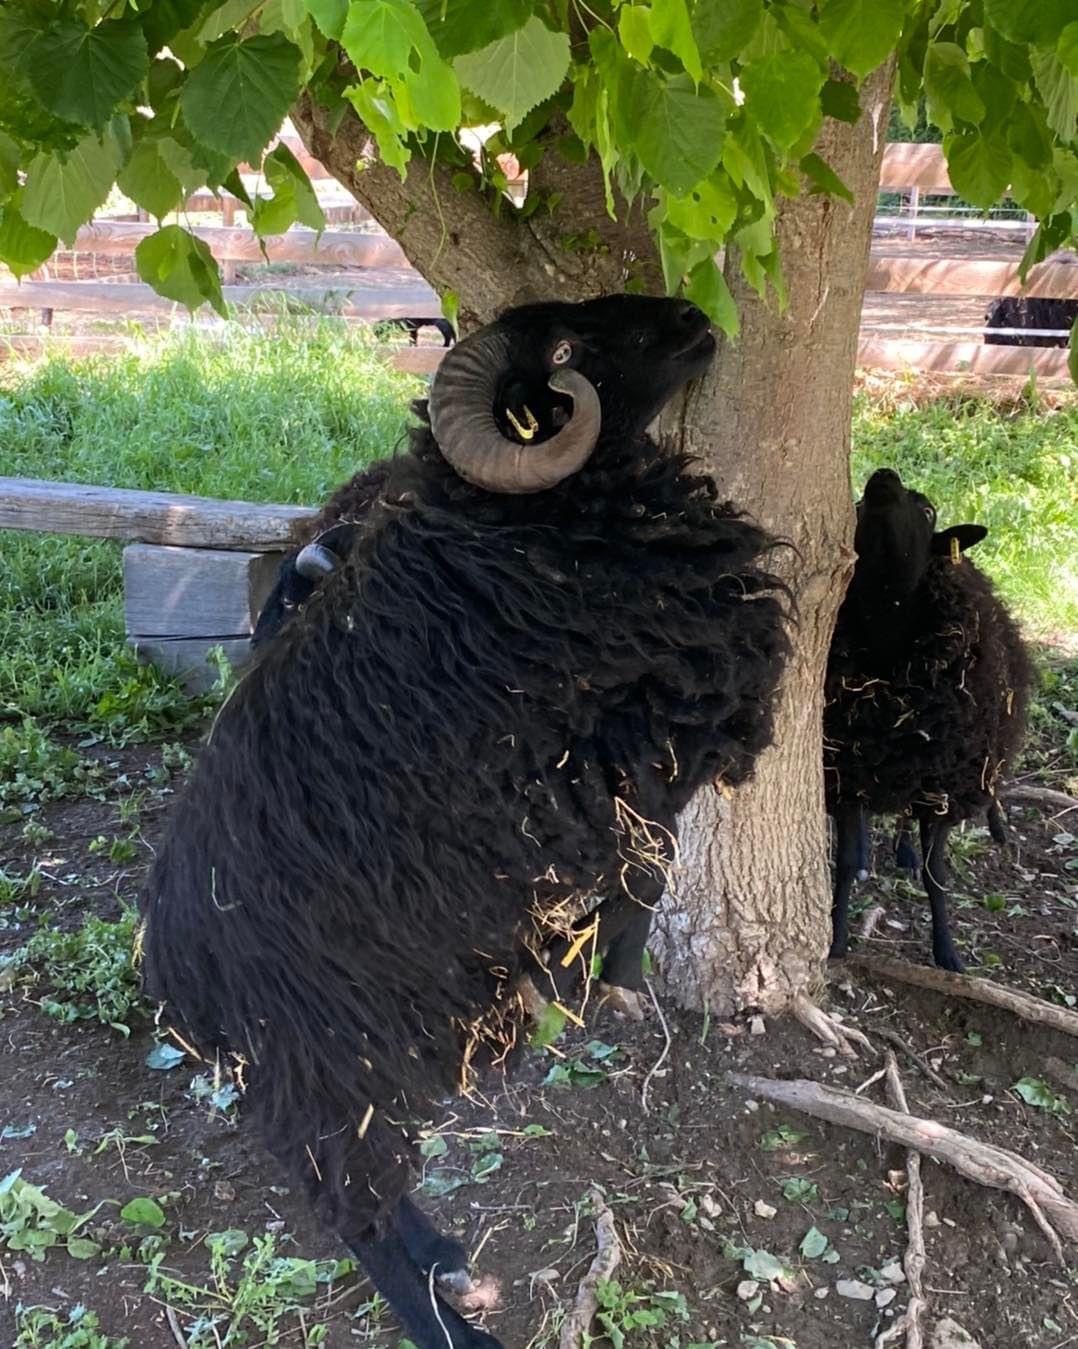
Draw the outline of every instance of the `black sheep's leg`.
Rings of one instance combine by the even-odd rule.
[[[468,1270],[468,1255],[462,1243],[439,1232],[430,1219],[408,1196],[403,1196],[397,1209],[396,1220],[398,1231],[411,1257],[423,1272],[428,1274],[433,1268],[438,1283],[444,1288],[459,1294],[468,1292],[472,1285]]]
[[[638,992],[644,985],[643,961],[653,914],[653,906],[649,895],[648,899],[634,901],[625,924],[610,942],[603,956],[602,981],[612,987]],[[662,883],[658,884],[655,902],[661,897]]]
[[[936,965],[947,970],[962,972],[964,968],[950,933],[945,888],[949,879],[946,850],[951,824],[937,817],[921,818],[920,829],[923,861],[922,880],[931,908],[933,931],[933,954]]]
[[[999,846],[1007,846],[1009,839],[1007,825],[998,801],[993,800],[987,811],[987,823],[991,837]]]
[[[408,1336],[419,1349],[502,1349],[499,1341],[455,1312],[434,1289],[430,1274],[424,1274],[414,1260],[401,1234],[393,1225],[381,1237],[370,1234],[347,1238],[347,1242],[378,1292],[384,1297]]]
[[[895,840],[895,864],[898,869],[909,873],[911,879],[919,871],[919,861],[912,840],[912,828],[908,819],[903,818],[896,831]]]
[[[848,944],[848,909],[849,899],[858,868],[859,841],[863,816],[861,807],[856,804],[845,804],[837,807],[834,813],[836,840],[836,853],[832,920],[833,929],[829,959],[841,959],[846,955]]]

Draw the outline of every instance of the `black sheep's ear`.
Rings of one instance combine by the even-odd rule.
[[[958,551],[965,551],[982,541],[987,536],[988,528],[978,524],[962,524],[934,533],[932,541],[932,552],[936,555],[945,555],[953,552],[956,544]]]

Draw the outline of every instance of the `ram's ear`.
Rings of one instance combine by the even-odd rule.
[[[987,536],[988,530],[984,525],[966,523],[950,527],[945,530],[934,533],[932,543],[932,553],[938,555],[945,555],[953,552],[956,545],[959,552],[965,551],[982,541]]]

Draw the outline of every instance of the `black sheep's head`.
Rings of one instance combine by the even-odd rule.
[[[869,478],[857,507],[855,546],[857,561],[852,590],[871,593],[876,599],[901,604],[915,592],[933,557],[949,556],[956,561],[961,552],[981,541],[989,531],[980,524],[960,524],[941,531],[936,530],[937,510],[925,495],[904,485],[898,473],[883,467]]]
[[[707,317],[689,301],[618,295],[576,304],[542,303],[515,308],[460,343],[445,358],[433,382],[428,403],[432,430],[446,459],[462,477],[490,491],[528,494],[552,487],[583,467],[601,437],[631,438],[643,432],[678,388],[707,369],[716,347]]]

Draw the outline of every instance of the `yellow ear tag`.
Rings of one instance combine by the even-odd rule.
[[[506,416],[512,427],[522,440],[526,442],[533,438],[538,428],[538,423],[533,413],[524,405],[523,409],[526,419],[527,425],[522,425],[510,408],[506,407]]]
[[[952,536],[950,540],[950,559],[953,565],[958,565],[961,559],[960,545],[957,537]]]

